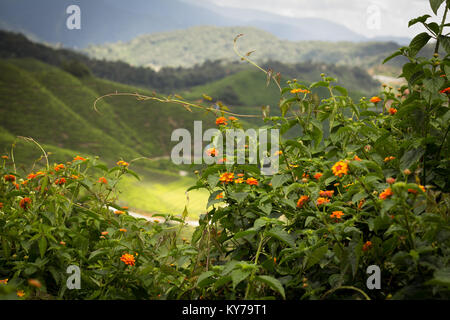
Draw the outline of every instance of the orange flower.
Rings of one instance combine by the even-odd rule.
[[[316,173],[314,176],[315,179],[318,180],[320,179],[323,174],[321,173]]]
[[[13,175],[5,175],[4,178],[5,182],[14,182],[16,181],[16,177]]]
[[[127,232],[127,229],[123,228],[119,229],[120,232]]]
[[[356,154],[355,157],[352,159],[355,161],[361,161],[361,160]]]
[[[117,162],[117,165],[120,166],[128,167],[129,165],[129,163],[122,160],[121,160]]]
[[[28,178],[30,180],[35,178],[36,176],[36,174],[32,173],[31,173],[27,176],[27,180]]]
[[[114,213],[117,215],[121,215],[126,213],[125,212],[120,210],[116,210]]]
[[[442,93],[449,93],[450,91],[450,87],[448,87],[444,89],[438,92]]]
[[[381,99],[377,96],[375,96],[371,98],[370,101],[370,102],[375,103],[377,103],[381,101]]]
[[[27,177],[27,179],[32,180],[30,179],[35,179],[37,177],[41,175],[45,175],[45,173],[41,171],[37,172],[36,174],[34,173],[30,173]]]
[[[130,208],[126,206],[123,206],[122,209],[127,210]]]
[[[408,192],[415,194],[417,194],[417,191],[414,189],[408,189]],[[426,190],[424,186],[423,185],[419,185],[419,188],[424,192],[426,192]]]
[[[372,243],[371,241],[367,241],[363,246],[362,249],[363,251],[367,251],[372,247]]]
[[[292,94],[301,93],[306,93],[304,94],[310,93],[310,91],[306,89],[296,88],[298,89],[293,89],[290,91]]]
[[[66,183],[66,179],[65,178],[62,178],[55,180],[55,184],[58,185],[62,185]]]
[[[360,200],[358,205],[358,209],[360,210],[364,204],[365,202],[364,198],[363,200]]]
[[[279,151],[274,152],[273,156],[274,154],[274,156],[278,155],[282,155],[283,153],[281,150]]]
[[[222,163],[226,162],[226,158],[225,157],[220,159],[216,162],[219,164],[223,164]]]
[[[6,279],[0,280],[0,284],[5,284],[6,285],[7,284],[9,279],[8,278]]]
[[[234,181],[234,182],[238,184],[244,183],[244,179],[243,178],[239,178]]]
[[[101,233],[102,236],[108,235],[109,232],[108,231],[104,231],[102,232]]]
[[[27,210],[28,207],[31,203],[31,199],[27,197],[26,197],[21,200],[19,205],[21,205],[19,206],[25,210]]]
[[[387,157],[384,159],[384,162],[393,161],[391,160],[397,159],[395,157],[391,156]]]
[[[331,202],[330,201],[328,198],[320,197],[317,200],[317,205],[321,205],[327,203]]]
[[[64,246],[66,245],[66,242],[62,241],[60,241],[60,244]]]
[[[55,166],[54,169],[57,173],[60,169],[61,170],[65,169],[65,168],[64,164],[59,164]]]
[[[1,159],[7,160],[10,158],[6,155],[4,155],[0,157],[3,158]]]
[[[79,180],[79,176],[75,175],[71,175],[71,179],[77,180],[78,178]]]
[[[344,214],[342,211],[334,211],[330,216],[330,218],[341,219]]]
[[[0,209],[2,209],[4,204],[0,202]]]
[[[21,189],[20,188],[19,184],[15,183],[14,182],[15,189],[17,190]]]
[[[214,148],[211,148],[207,150],[206,153],[208,155],[212,157],[214,157],[218,155],[218,150]]]
[[[106,178],[105,177],[101,177],[98,179],[98,183],[105,184],[107,184],[108,183]]]
[[[25,292],[22,290],[18,290],[16,293],[18,297],[24,297],[25,296]]]
[[[78,161],[78,160],[82,161],[86,161],[87,159],[80,156],[77,156],[73,158],[73,161]]]
[[[222,199],[224,197],[223,192],[222,192],[218,194],[215,199],[218,200],[218,199]]]
[[[305,195],[302,195],[299,199],[297,203],[297,208],[301,208],[309,199],[309,197]]]
[[[237,121],[238,119],[232,116],[230,116],[229,119],[231,121]]]
[[[37,288],[41,288],[42,286],[42,285],[39,280],[35,279],[29,279],[28,282],[28,284]]]
[[[236,175],[239,177],[244,177],[245,175],[246,174],[240,173]]]
[[[120,259],[123,262],[127,265],[129,265],[134,266],[135,264],[135,257],[133,255],[129,254],[123,254]]]
[[[250,185],[258,185],[258,183],[257,179],[253,178],[248,178],[246,181],[247,184]]]
[[[392,106],[389,110],[389,112],[391,115],[395,115],[396,114],[398,110],[396,108],[392,108]]]
[[[334,192],[334,190],[328,190],[326,191],[320,191],[319,193],[320,197],[326,197],[331,198],[333,196]]]
[[[224,117],[220,117],[216,119],[216,125],[227,125],[227,119]]]
[[[335,176],[342,177],[342,175],[347,175],[348,173],[348,165],[346,162],[342,161],[339,161],[333,165],[332,170],[332,171]]]
[[[384,200],[393,195],[392,189],[391,188],[387,188],[387,189],[380,193],[380,199]]]

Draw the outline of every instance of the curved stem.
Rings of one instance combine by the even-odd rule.
[[[366,300],[371,300],[369,296],[362,290],[358,288],[351,286],[341,286],[336,288],[335,288],[328,291],[321,297],[322,300],[328,295],[338,290],[346,289],[351,290],[352,290],[356,291],[362,295],[363,295]]]

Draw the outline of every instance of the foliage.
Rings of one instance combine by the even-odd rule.
[[[427,24],[427,16],[412,20],[409,24],[422,23],[430,33],[421,33],[393,56],[403,55],[410,61],[403,66],[403,75],[409,83],[398,90],[385,86],[378,96],[354,102],[345,88],[336,84],[337,80],[322,73],[320,81],[306,85],[292,79],[283,86],[275,72],[260,67],[246,55],[239,56],[266,73],[266,82],[272,81],[280,89],[279,116],[272,116],[264,109],[266,128],[278,129],[283,134],[294,128],[299,134],[294,139],[283,137],[280,142],[278,173],[272,176],[261,175],[260,166],[253,164],[206,164],[198,173],[198,181],[190,190],[206,189],[209,193],[206,215],[202,215],[190,241],[176,238],[183,228],[188,211],[184,209],[181,219],[165,216],[181,224],[168,226],[130,218],[115,202],[115,185],[122,175],[138,176],[123,161],[111,170],[93,160],[77,158],[63,166],[49,166],[21,181],[15,170],[12,154],[6,155],[1,168],[0,219],[1,252],[0,259],[0,280],[9,279],[7,284],[0,284],[0,293],[10,298],[12,290],[23,290],[26,298],[145,299],[450,299],[450,239],[449,130],[450,58],[447,46],[449,39],[443,32],[450,3],[446,0],[444,17],[440,25]],[[218,110],[170,96],[165,101],[216,112],[218,129],[242,128],[242,122],[223,105]],[[81,290],[66,290],[64,272],[69,264],[80,265],[83,273]],[[381,269],[381,287],[370,290],[367,269],[375,265]],[[432,38],[437,39],[433,58],[418,57],[420,50]],[[430,0],[434,13],[445,1]],[[328,98],[317,99],[318,89],[328,92]],[[159,100],[159,97],[138,95],[139,100]],[[447,53],[439,55],[441,46]]]

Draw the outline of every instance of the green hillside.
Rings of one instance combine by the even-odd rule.
[[[177,106],[149,101],[142,102],[130,97],[113,97],[99,103],[100,114],[93,111],[93,103],[100,95],[117,91],[122,92],[139,92],[151,96],[151,92],[92,77],[77,78],[62,70],[32,59],[9,59],[0,61],[0,153],[10,154],[11,146],[15,141],[14,155],[18,170],[29,171],[35,160],[40,159],[41,153],[37,146],[16,136],[32,137],[42,145],[50,154],[50,163],[70,161],[74,155],[97,156],[111,164],[122,158],[128,161],[140,157],[151,157],[167,155],[171,151],[170,135],[175,128],[192,128],[194,119],[200,119],[212,126],[215,117],[196,112],[190,113]],[[141,174],[144,182],[140,183],[135,180],[127,180],[125,186],[126,192],[121,199],[132,208],[167,213],[181,213],[186,203],[185,190],[195,182],[192,177],[181,177],[177,174],[180,169],[166,160],[159,161],[139,161],[131,167]],[[192,192],[189,208],[192,214],[197,214],[204,210],[206,198],[202,193]],[[152,195],[143,198],[142,194]]]
[[[200,26],[183,30],[143,35],[128,42],[121,42],[89,47],[85,50],[89,55],[98,59],[119,60],[138,66],[146,66],[155,67],[170,66],[174,67],[178,66],[189,67],[207,60],[221,59],[231,61],[240,59],[233,52],[233,39],[242,32],[245,36],[239,39],[239,46],[244,53],[251,50],[255,50],[251,57],[260,62],[270,60],[274,60],[286,63],[295,63],[308,61],[369,67],[380,64],[386,56],[398,49],[398,44],[391,42],[332,42],[308,41],[294,42],[280,39],[269,33],[253,27],[224,27]]]

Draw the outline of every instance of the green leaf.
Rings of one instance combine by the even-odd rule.
[[[129,174],[130,174],[136,178],[136,179],[140,181],[140,178],[138,174],[132,170],[131,170],[127,168],[126,169],[125,171]]]
[[[394,58],[400,55],[402,55],[402,52],[400,51],[396,51],[385,59],[383,59],[385,60],[381,63],[384,64]]]
[[[283,174],[285,175],[275,175],[271,180],[272,187],[275,189],[277,188],[286,182],[291,178],[291,176],[287,174]]]
[[[94,260],[92,259],[97,258],[101,256],[106,254],[108,252],[104,249],[99,249],[94,251],[90,254],[90,255],[88,259],[89,262],[92,262],[98,260],[96,259]]]
[[[324,246],[317,248],[309,255],[307,259],[307,263],[305,269],[306,270],[308,269],[319,262],[324,256],[327,253],[328,249],[328,245],[324,245]]]
[[[279,293],[284,298],[282,299],[286,299],[284,289],[280,281],[270,276],[269,276],[262,275],[258,276],[254,279],[260,281],[268,285],[275,291]]]
[[[211,188],[215,188],[220,179],[221,178],[217,175],[209,175],[207,179],[208,183],[209,184]]]
[[[420,50],[426,45],[431,38],[431,37],[428,33],[424,32],[423,32],[414,37],[411,42],[409,46],[410,48],[410,55],[411,57],[415,57]]]
[[[291,235],[282,229],[275,227],[267,232],[268,235],[277,239],[287,244],[292,247],[295,247],[295,242]]]
[[[39,239],[38,244],[41,258],[43,258],[45,255],[47,247],[47,239],[43,236]]]
[[[437,93],[444,84],[445,82],[446,81],[442,78],[431,78],[429,79],[425,79],[423,82],[423,84],[426,90],[432,93]]]
[[[437,16],[437,12],[439,8],[442,4],[445,1],[443,0],[430,0],[430,4],[431,8],[435,15],[436,14]]]
[[[408,24],[408,27],[410,27],[415,24],[418,23],[425,23],[427,19],[431,17],[431,16],[427,14],[422,16],[421,16],[417,18],[410,20]]]
[[[320,82],[315,82],[312,84],[311,84],[310,88],[323,87],[328,87],[329,85],[329,83],[325,81],[318,81]]]
[[[334,86],[333,89],[335,89],[340,92],[343,96],[348,96],[348,92],[346,88],[339,86]]]
[[[443,47],[447,53],[448,54],[450,54],[450,37],[442,35],[441,34],[438,38]]]
[[[238,203],[239,204],[243,202],[248,195],[248,193],[246,192],[240,192],[238,193],[231,193],[230,192],[229,197],[237,201]]]
[[[236,233],[233,238],[236,239],[237,239],[250,235],[256,234],[258,231],[258,229],[252,227],[246,230],[242,231]]]
[[[232,271],[231,276],[233,285],[233,289],[242,281],[244,280],[251,274],[252,270],[251,270],[236,269]]]
[[[369,195],[364,191],[360,191],[360,192],[355,194],[352,198],[352,202],[355,203],[359,202],[360,200],[364,199]]]
[[[441,269],[435,271],[433,279],[428,282],[430,284],[444,285],[445,286],[450,287],[450,267],[445,268]]]
[[[212,271],[208,271],[203,273],[199,276],[199,277],[197,281],[197,286],[201,288],[206,286],[213,282],[214,282],[214,280],[210,278],[214,275],[214,272]]]
[[[416,162],[422,157],[425,152],[425,150],[424,149],[419,147],[420,148],[410,150],[404,153],[404,154],[400,160],[400,169],[403,170],[408,169]]]
[[[271,213],[272,209],[272,205],[269,201],[268,203],[260,204],[258,207],[260,210],[268,215]]]

